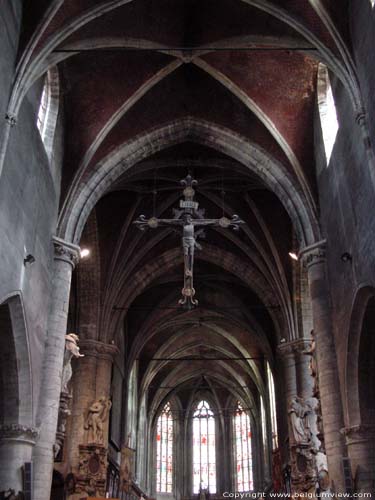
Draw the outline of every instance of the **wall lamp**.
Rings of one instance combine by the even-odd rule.
[[[27,265],[31,266],[35,261],[35,257],[33,255],[29,254],[24,258],[24,265],[27,266]]]
[[[90,254],[90,250],[86,248],[84,248],[80,250],[80,257],[83,258],[88,257]]]
[[[287,254],[291,257],[290,258],[296,261],[300,260],[299,259],[298,254],[296,252],[292,251]]]

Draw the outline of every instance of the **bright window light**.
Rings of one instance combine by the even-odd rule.
[[[318,77],[318,103],[321,126],[325,151],[327,166],[328,166],[336,139],[337,134],[339,127],[334,99],[327,68],[324,64],[319,64]]]

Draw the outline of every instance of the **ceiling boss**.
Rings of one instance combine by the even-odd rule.
[[[196,231],[196,229],[205,226],[218,226],[225,229],[231,227],[235,230],[239,230],[239,225],[245,223],[237,215],[233,215],[231,219],[224,216],[217,219],[204,219],[204,209],[199,209],[199,203],[194,200],[195,192],[194,187],[199,183],[188,174],[187,177],[180,181],[183,186],[183,193],[184,199],[180,199],[179,209],[173,209],[174,216],[173,219],[160,219],[154,216],[148,219],[144,215],[140,215],[133,223],[138,226],[140,230],[151,229],[155,229],[161,226],[179,226],[182,230],[182,234],[181,241],[184,259],[184,286],[182,290],[182,297],[178,303],[189,308],[198,305],[198,300],[194,298],[195,294],[193,283],[194,252],[195,248],[202,249],[196,239],[203,235],[203,229]]]

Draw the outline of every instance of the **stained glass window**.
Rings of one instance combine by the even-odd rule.
[[[268,363],[267,364],[267,373],[268,383],[269,395],[270,411],[271,417],[272,439],[272,449],[275,450],[278,448],[278,439],[277,424],[276,407],[275,392],[274,381],[273,377],[272,372]]]
[[[253,473],[252,450],[252,436],[249,416],[243,409],[242,405],[238,401],[236,411],[233,420],[234,451],[235,455],[236,473],[236,487],[237,491],[242,492],[253,490]]]
[[[157,421],[156,443],[157,467],[157,485],[156,490],[160,493],[172,493],[173,456],[173,421],[169,402],[167,403],[164,408]]]
[[[207,401],[202,400],[196,405],[193,416],[193,494],[199,493],[200,489],[206,489],[211,493],[216,493],[216,467],[215,444],[215,419],[212,411]]]

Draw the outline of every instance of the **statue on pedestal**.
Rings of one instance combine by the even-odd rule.
[[[64,360],[63,362],[62,385],[61,393],[69,393],[68,384],[72,376],[72,372],[71,361],[73,357],[77,358],[84,357],[84,355],[80,353],[80,349],[78,345],[79,337],[75,333],[70,333],[65,336],[66,343],[65,346]]]
[[[94,443],[100,445],[104,445],[104,433],[103,435],[104,424],[107,420],[112,403],[109,399],[105,397],[101,397],[90,406],[88,412],[87,418],[84,427],[88,432],[88,437],[87,442],[90,444]]]

